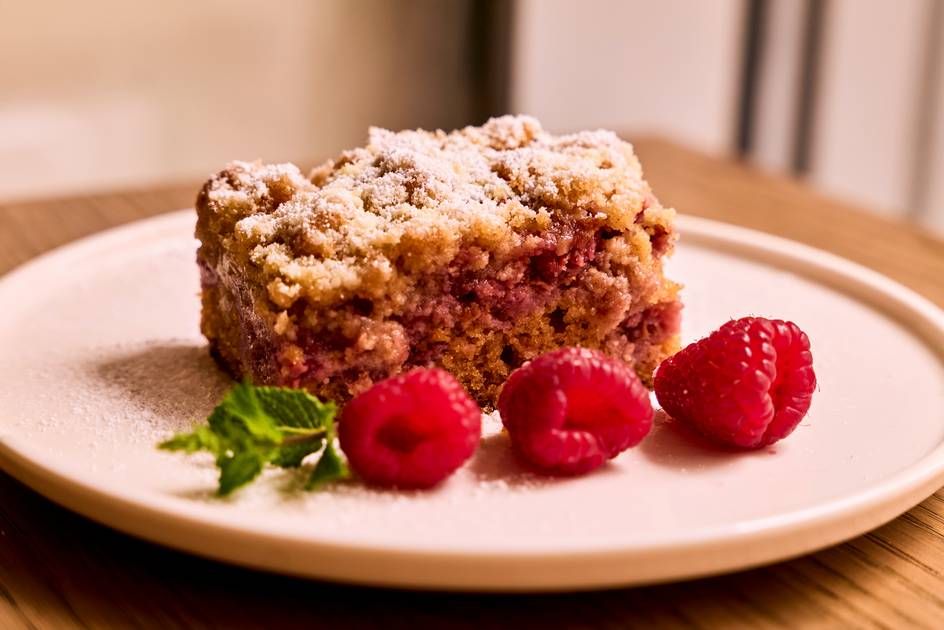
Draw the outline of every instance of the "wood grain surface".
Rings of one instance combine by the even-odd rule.
[[[871,627],[944,628],[944,494],[939,492],[897,519],[858,539],[799,559],[736,574],[659,586],[588,593],[522,596],[443,594],[360,588],[293,579],[228,566],[174,552],[122,535],[65,511],[0,472],[0,628],[281,628],[304,627],[365,628],[535,628],[568,627],[593,628]],[[829,250],[881,271],[944,306],[944,243],[913,228],[883,220],[814,193],[800,183],[761,174],[735,163],[698,154],[664,141],[648,139],[636,143],[648,176],[659,198],[683,212],[760,229]],[[53,247],[105,228],[190,205],[199,182],[146,190],[0,206],[0,273]]]

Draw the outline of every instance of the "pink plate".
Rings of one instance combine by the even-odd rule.
[[[834,256],[771,236],[689,217],[678,220],[683,237],[669,272],[685,284],[685,338],[701,336],[732,317],[754,314],[794,319],[811,337],[820,387],[808,417],[788,440],[758,453],[723,453],[660,421],[645,442],[593,475],[571,480],[542,480],[519,469],[494,418],[486,417],[486,433],[476,457],[438,490],[426,493],[380,492],[349,483],[319,493],[302,493],[294,473],[275,470],[229,500],[214,499],[215,470],[210,459],[157,452],[154,443],[204,417],[228,384],[208,356],[197,326],[199,302],[190,210],[108,231],[42,257],[0,280],[0,467],[53,500],[111,527],[163,544],[221,560],[280,572],[342,581],[424,588],[507,591],[589,588],[663,581],[738,569],[806,553],[865,532],[907,510],[944,484],[944,314],[925,300],[885,278]]]

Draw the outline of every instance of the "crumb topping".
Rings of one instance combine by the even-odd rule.
[[[452,132],[370,130],[368,146],[347,151],[313,170],[306,179],[294,165],[235,162],[211,179],[204,191],[211,229],[222,235],[222,247],[233,255],[241,255],[258,271],[273,303],[284,309],[303,296],[312,304],[328,304],[353,297],[387,295],[402,289],[410,273],[448,264],[463,247],[476,246],[493,263],[506,259],[532,234],[539,234],[555,223],[594,222],[602,228],[621,231],[631,229],[646,206],[644,220],[654,225],[667,225],[672,213],[654,203],[631,145],[603,130],[556,136],[544,131],[536,119],[525,116],[506,116]]]

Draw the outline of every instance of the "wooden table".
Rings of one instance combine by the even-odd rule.
[[[858,539],[797,560],[736,574],[668,585],[592,593],[522,596],[436,594],[367,589],[296,580],[213,563],[132,539],[65,511],[0,473],[0,628],[249,627],[472,627],[702,627],[769,626],[944,627],[944,494],[939,492],[900,518]],[[684,212],[756,228],[827,249],[881,271],[944,306],[944,243],[913,228],[886,221],[813,193],[801,184],[760,174],[735,163],[707,157],[658,139],[636,143],[652,185],[662,200]],[[48,249],[110,226],[192,204],[196,183],[96,196],[0,206],[0,273]]]

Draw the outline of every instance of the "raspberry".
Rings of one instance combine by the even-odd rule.
[[[623,363],[596,351],[582,348],[563,348],[543,355],[524,365],[509,376],[499,397],[498,406],[503,423],[509,434],[515,451],[521,459],[540,472],[563,475],[583,474],[596,468],[626,449],[639,443],[651,429],[653,414],[648,392],[632,369]]]
[[[759,448],[780,440],[792,432],[809,409],[816,382],[808,337],[794,322],[748,317],[730,321],[709,336],[688,346],[662,363],[656,372],[654,385],[657,398],[667,414],[692,426],[707,437],[723,444],[747,448]]]
[[[416,369],[377,383],[348,403],[343,409],[338,426],[340,444],[353,470],[369,483],[406,488],[429,488],[442,481],[472,455],[476,448],[481,435],[481,410],[454,377],[441,369]]]

